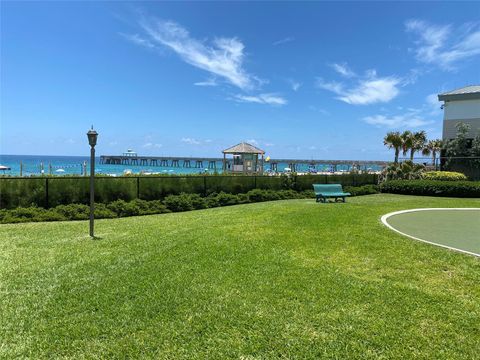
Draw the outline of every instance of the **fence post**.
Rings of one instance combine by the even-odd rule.
[[[257,177],[258,176],[254,175],[254,189],[258,188],[257,187]]]
[[[204,184],[204,196],[207,196],[207,186],[206,181],[207,183],[206,179],[206,175],[203,176]]]
[[[136,181],[137,185],[137,199],[140,199],[140,178],[141,177],[137,176],[137,183]]]
[[[45,179],[45,208],[49,208],[49,189],[48,184],[49,186],[49,179],[47,176]]]

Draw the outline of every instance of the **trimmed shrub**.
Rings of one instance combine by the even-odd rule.
[[[313,190],[306,190],[302,192],[297,192],[293,190],[284,190],[276,191],[255,189],[247,193],[231,194],[222,192],[218,193],[213,193],[206,197],[195,194],[183,193],[179,195],[171,195],[166,197],[164,201],[158,200],[149,201],[138,199],[127,202],[123,200],[117,200],[107,204],[95,203],[95,218],[111,218],[166,213],[174,211],[176,212],[225,206],[255,202],[289,199],[314,198]],[[11,223],[68,220],[87,220],[89,216],[89,206],[82,204],[72,204],[68,205],[59,205],[54,208],[47,209],[38,207],[19,207],[11,210],[5,209],[0,210],[0,223]]]
[[[301,198],[315,198],[315,193],[313,189],[309,189],[311,190],[305,190],[301,192],[300,193]]]
[[[33,207],[34,206],[24,208],[20,207],[15,209],[9,210],[2,210],[0,214],[0,223],[18,223],[27,222],[50,221],[57,221],[66,220],[68,219],[61,214],[51,210],[47,210],[43,208]]]
[[[462,197],[468,197],[475,198],[480,197],[480,182],[464,181],[455,181],[419,180],[392,180],[384,182],[380,186],[381,192],[388,193],[416,195]]]
[[[165,206],[161,200],[153,200],[147,202],[149,207],[149,214],[155,214],[166,213],[170,213],[171,211]]]
[[[275,200],[279,200],[281,199],[277,192],[276,192],[269,190],[268,190],[255,189],[248,192],[247,195],[250,202],[258,202]]]
[[[187,196],[189,199],[192,205],[193,209],[199,210],[197,209],[203,209],[207,208],[207,204],[205,198],[200,196],[199,194],[188,194]]]
[[[97,203],[99,204],[95,204],[94,210],[94,214],[95,218],[116,218],[117,216],[117,214],[112,211],[109,209],[108,209],[106,205],[101,203]]]
[[[121,216],[127,213],[127,203],[123,200],[116,200],[107,205],[107,208],[118,215],[119,216]]]
[[[280,199],[284,200],[288,199],[292,199],[301,198],[305,197],[304,193],[305,192],[299,193],[293,190],[281,190],[283,191],[278,191],[277,193]]]
[[[215,193],[212,193],[205,198],[206,204],[207,207],[210,208],[219,207],[220,205],[217,196],[219,194]]]
[[[229,193],[220,192],[216,197],[217,203],[218,201],[218,206],[226,206],[235,205],[241,202],[238,195],[228,194]]]
[[[374,185],[364,185],[362,186],[355,187],[351,186],[346,186],[344,189],[345,192],[347,192],[351,193],[351,196],[358,196],[375,194],[379,193],[379,191],[378,186]]]
[[[84,220],[89,219],[89,208],[87,205],[79,204],[71,204],[69,205],[60,205],[51,210],[53,210],[57,213],[63,216],[64,218],[72,220]]]
[[[451,181],[463,181],[467,180],[467,178],[464,174],[459,172],[439,171],[430,171],[422,174],[422,179],[429,180]]]
[[[171,195],[167,196],[164,200],[164,203],[167,208],[173,212],[189,211],[194,209],[190,196],[188,196],[188,194],[183,193],[179,195]]]

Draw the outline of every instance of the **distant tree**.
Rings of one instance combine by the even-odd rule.
[[[478,157],[480,156],[480,130],[479,132],[472,142],[472,146],[471,151],[473,156]]]
[[[468,141],[467,135],[471,127],[467,124],[461,122],[456,125],[457,130],[456,137],[450,140],[445,143],[445,151],[447,157],[469,157],[470,153],[469,139]]]
[[[395,131],[396,132],[388,132],[384,138],[384,145],[388,147],[390,149],[394,149],[395,151],[395,156],[394,163],[398,163],[399,154],[403,144],[403,140],[399,132]]]
[[[480,131],[477,136],[474,139],[472,143],[471,154],[472,156],[476,158],[476,159],[473,160],[473,162],[476,166],[480,166]]]
[[[402,140],[402,152],[403,156],[406,156],[409,150],[412,148],[413,144],[413,134],[411,131],[407,130],[400,135]]]
[[[420,132],[416,132],[411,135],[410,156],[410,160],[413,161],[415,152],[421,151],[425,146],[425,144],[427,140],[426,132],[424,131],[418,131]]]
[[[432,157],[432,162],[434,166],[436,165],[437,153],[438,155],[441,151],[443,145],[443,141],[439,139],[434,139],[436,140],[431,140],[427,142],[422,150],[422,155],[427,156],[431,155]]]
[[[456,126],[457,130],[456,137],[453,139],[446,141],[444,145],[446,160],[445,165],[445,169],[452,169],[452,167],[460,165],[460,166],[464,166],[470,162],[466,159],[460,159],[462,158],[466,158],[471,156],[471,140],[466,137],[470,129],[470,125],[460,122]]]

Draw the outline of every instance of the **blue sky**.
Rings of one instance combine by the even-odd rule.
[[[383,135],[389,130],[425,129],[431,138],[441,137],[442,112],[434,94],[470,84],[480,83],[480,7],[478,3],[414,2],[261,3],[83,2],[1,2],[1,93],[0,154],[88,155],[86,132],[92,123],[100,134],[97,150],[99,154],[117,154],[131,147],[141,154],[196,156],[219,156],[222,149],[244,140],[264,148],[271,157],[331,159],[388,159],[392,156],[382,143]]]

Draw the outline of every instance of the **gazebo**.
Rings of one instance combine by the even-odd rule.
[[[230,171],[234,173],[263,173],[264,151],[252,145],[245,142],[242,142],[232,147],[222,151],[223,155],[223,172]],[[226,154],[233,155],[233,163],[231,168],[227,170],[227,161]],[[261,155],[261,159],[259,159],[259,155]]]

